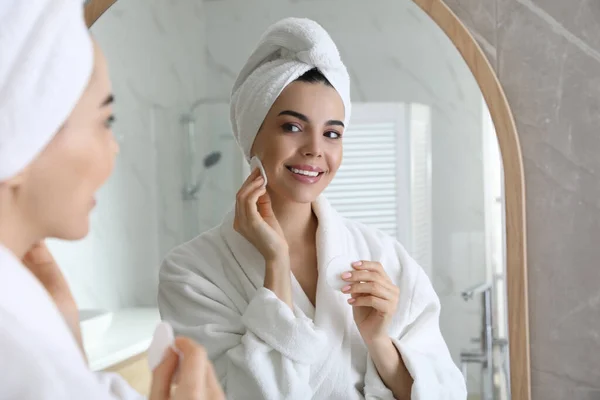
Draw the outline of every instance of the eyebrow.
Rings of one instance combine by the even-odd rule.
[[[113,103],[114,103],[114,95],[112,94],[110,94],[103,102],[101,105],[101,107],[104,107],[109,105]]]
[[[292,116],[301,120],[308,123],[310,122],[310,119],[305,115],[295,111],[289,110],[284,110],[278,114],[278,116],[287,115]],[[326,122],[326,125],[336,125],[338,126],[345,127],[344,123],[342,121],[338,120],[330,120]]]

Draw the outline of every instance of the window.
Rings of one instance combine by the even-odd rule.
[[[431,267],[431,155],[430,112],[427,106],[396,103],[353,103],[353,113],[350,124],[344,136],[344,160],[335,178],[324,193],[336,210],[343,216],[377,228],[397,238],[429,274]]]

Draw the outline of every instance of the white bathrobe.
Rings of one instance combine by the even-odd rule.
[[[45,289],[11,252],[0,245],[0,399],[5,400],[59,400],[76,399],[97,400],[120,399],[140,399],[143,397],[135,392],[117,374],[97,374],[90,371],[66,323]]]
[[[326,281],[324,268],[334,256],[347,256],[354,260],[380,261],[389,276],[400,289],[400,300],[389,333],[414,381],[412,392],[412,400],[466,399],[465,381],[453,362],[439,329],[440,304],[427,276],[396,240],[370,227],[342,218],[321,196],[312,207],[319,221],[317,236],[317,254],[319,273],[315,308],[311,303],[292,274],[294,312],[264,286],[264,259],[250,243],[233,229],[234,212],[229,213],[221,225],[172,251],[161,267],[158,301],[162,318],[170,322],[177,333],[191,337],[206,347],[229,400],[292,399],[304,400],[309,399],[347,400],[356,399],[394,399],[391,391],[385,387],[376,370],[353,320],[351,307],[346,301],[349,296],[330,288]]]

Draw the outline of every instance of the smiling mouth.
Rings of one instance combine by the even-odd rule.
[[[294,168],[295,167],[286,166],[287,169],[293,173],[299,175],[301,175],[309,177],[317,177],[323,174],[324,172],[311,171]]]

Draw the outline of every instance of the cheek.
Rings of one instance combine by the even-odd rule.
[[[73,212],[79,213],[82,194],[86,185],[82,177],[85,166],[75,144],[64,142],[62,143],[53,143],[34,165],[29,174],[24,198],[31,213],[36,216],[37,220],[54,228],[69,218]]]
[[[335,174],[341,165],[343,157],[343,148],[340,143],[337,146],[330,151],[329,164],[331,171]]]
[[[101,134],[91,134],[83,139],[75,146],[70,149],[68,160],[64,165],[69,164],[69,167],[73,172],[75,176],[73,178],[79,182],[84,184],[78,187],[85,192],[80,194],[87,197],[93,194],[104,182],[109,176],[113,166],[114,160],[114,150],[108,137]]]
[[[268,140],[261,141],[260,146],[257,146],[255,153],[261,160],[266,169],[272,171],[280,167],[282,163],[295,153],[295,144],[290,138],[283,135],[274,135]]]

